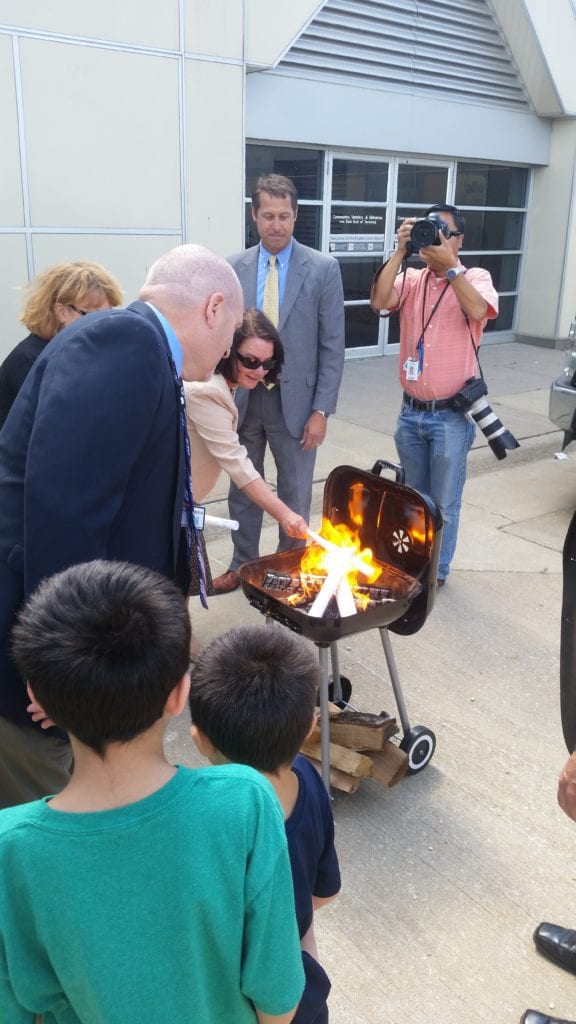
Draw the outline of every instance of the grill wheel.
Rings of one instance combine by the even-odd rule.
[[[400,744],[400,748],[406,752],[408,756],[408,774],[415,774],[423,770],[431,760],[436,746],[436,739],[435,735],[429,728],[422,726],[415,726],[406,732]]]

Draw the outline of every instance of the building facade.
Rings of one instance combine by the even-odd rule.
[[[150,263],[166,249],[183,241],[201,242],[226,255],[252,241],[248,196],[256,175],[273,169],[295,178],[301,199],[296,237],[339,258],[345,285],[348,355],[376,355],[396,348],[395,321],[378,320],[367,305],[371,277],[393,245],[397,221],[438,201],[456,202],[468,221],[462,260],[489,268],[500,294],[501,316],[491,325],[490,340],[527,339],[551,345],[564,336],[576,309],[576,229],[573,198],[576,149],[576,82],[570,68],[576,42],[576,17],[572,0],[554,0],[554,19],[545,0],[295,0],[166,0],[162,3],[102,0],[95,7],[70,0],[0,0],[0,129],[3,141],[0,199],[0,357],[25,333],[17,319],[26,280],[56,261],[79,258],[100,260],[121,280],[128,302],[134,297]]]

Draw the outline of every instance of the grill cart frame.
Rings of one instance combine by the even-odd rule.
[[[263,583],[274,573],[288,576],[299,571],[302,548],[278,553],[244,563],[239,569],[243,592],[251,604],[263,614],[313,641],[319,649],[320,673],[319,699],[322,776],[327,789],[330,783],[329,738],[329,696],[338,703],[343,699],[337,643],[340,638],[378,628],[403,732],[400,747],[408,754],[410,774],[420,771],[430,762],[436,743],[433,731],[423,726],[411,727],[388,631],[410,636],[421,629],[434,605],[442,525],[441,511],[431,498],[405,486],[403,468],[393,463],[379,459],[369,471],[347,466],[336,467],[330,474],[324,487],[323,516],[334,526],[343,523],[359,533],[363,547],[371,548],[374,562],[381,567],[381,575],[374,583],[389,593],[388,601],[344,617],[334,607],[331,614],[318,619],[285,601],[278,589],[268,590]],[[383,468],[394,472],[394,480],[381,476]]]

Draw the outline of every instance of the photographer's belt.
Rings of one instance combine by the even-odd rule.
[[[414,398],[405,392],[403,392],[403,400],[406,405],[417,411],[428,412],[432,412],[443,409],[450,408],[452,404],[452,399],[450,398],[446,399],[425,401]]]

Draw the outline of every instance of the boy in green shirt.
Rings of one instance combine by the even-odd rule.
[[[73,567],[43,582],[24,608],[14,631],[13,654],[36,702],[46,715],[70,734],[75,764],[70,784],[57,796],[0,812],[0,1019],[15,1024],[33,1024],[41,1014],[44,1024],[188,1024],[291,1024],[302,991],[303,975],[282,812],[270,785],[256,771],[239,765],[192,770],[168,765],[161,746],[167,721],[183,709],[188,695],[190,624],[183,597],[163,576],[130,564],[99,561]]]

